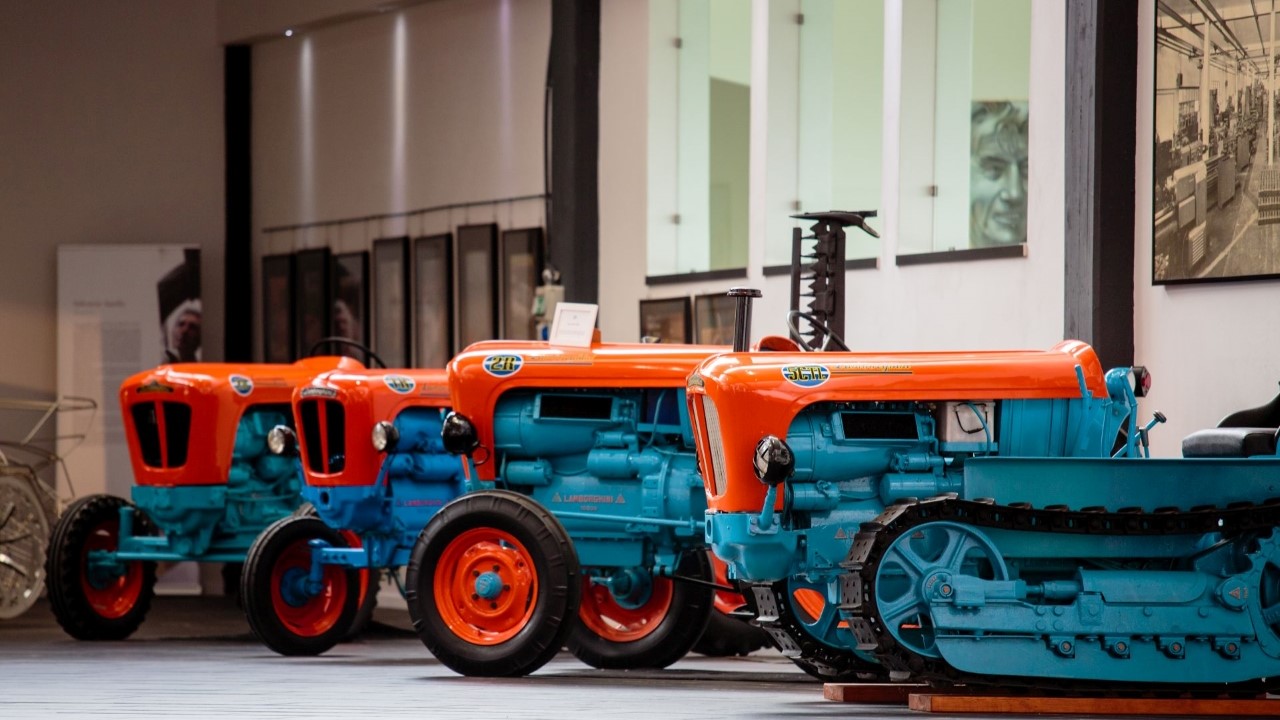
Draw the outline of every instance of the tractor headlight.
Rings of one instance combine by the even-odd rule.
[[[297,448],[297,443],[296,436],[292,429],[284,425],[277,425],[268,432],[267,441],[268,450],[275,455],[283,455],[290,454]]]
[[[753,455],[753,463],[755,474],[760,481],[768,486],[775,487],[781,484],[794,473],[795,459],[794,454],[784,440],[772,435],[766,435],[758,442]]]
[[[381,452],[389,452],[394,450],[399,440],[399,431],[391,422],[385,421],[380,421],[374,425],[371,435],[372,443],[376,451]]]
[[[1134,393],[1136,397],[1145,397],[1149,392],[1152,382],[1152,378],[1150,372],[1143,366],[1133,366],[1131,370],[1133,378],[1133,383]]]
[[[465,416],[456,412],[451,412],[444,420],[441,434],[444,447],[448,453],[455,455],[469,455],[479,447],[478,437],[474,424]]]

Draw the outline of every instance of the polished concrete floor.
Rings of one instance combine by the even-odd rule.
[[[742,658],[718,659],[692,655],[664,671],[614,672],[593,670],[565,653],[530,678],[504,680],[461,678],[431,658],[410,628],[407,612],[388,603],[379,607],[373,624],[361,638],[315,658],[286,658],[274,654],[255,641],[234,601],[221,597],[158,597],[140,632],[126,642],[80,643],[63,634],[44,601],[18,619],[0,622],[0,720],[51,718],[342,718],[351,720],[389,718],[495,720],[503,718],[540,719],[719,718],[886,718],[929,717],[895,706],[842,704],[823,700],[822,687],[770,650]]]
[[[564,653],[532,677],[508,680],[477,679],[458,677],[433,659],[410,629],[406,612],[380,606],[373,627],[358,641],[345,644],[318,658],[286,658],[274,654],[255,641],[238,609],[226,598],[158,597],[140,631],[126,642],[80,643],[63,634],[43,601],[19,619],[0,622],[0,719],[141,717],[388,718],[496,720],[500,718],[738,718],[919,717],[904,708],[847,706],[822,700],[822,687],[771,651],[733,659],[715,659],[692,655],[665,671],[611,672],[593,670]]]

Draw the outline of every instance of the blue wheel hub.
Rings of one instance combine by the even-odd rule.
[[[481,598],[487,600],[494,600],[499,596],[503,589],[504,585],[500,576],[495,572],[483,572],[475,578],[475,593]]]

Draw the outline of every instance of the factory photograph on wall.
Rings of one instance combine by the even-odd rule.
[[[1165,284],[1280,276],[1280,150],[1277,146],[1277,102],[1280,98],[1275,61],[1280,3],[1275,0],[1156,0],[1153,225],[1153,284]]]

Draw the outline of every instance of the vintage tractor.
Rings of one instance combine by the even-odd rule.
[[[685,377],[705,358],[726,348],[596,343],[581,349],[526,342],[489,342],[473,345],[449,363],[449,385],[455,412],[445,421],[444,438],[449,451],[466,455],[470,482],[483,488],[447,504],[425,527],[414,546],[406,577],[406,595],[415,628],[430,651],[447,666],[464,675],[520,676],[537,670],[565,645],[582,661],[597,668],[664,667],[685,655],[700,637],[712,611],[715,586],[702,531],[705,500],[684,398]]]
[[[348,635],[360,612],[362,576],[386,570],[398,581],[395,571],[405,566],[418,533],[441,507],[464,492],[467,483],[460,460],[444,451],[440,431],[450,402],[444,370],[343,370],[317,375],[293,394],[293,414],[298,432],[285,424],[270,431],[269,444],[280,460],[300,469],[306,481],[301,494],[314,510],[311,514],[286,517],[266,528],[251,545],[242,576],[242,594],[247,617],[254,634],[271,649],[286,656],[322,654]]]
[[[239,563],[261,529],[298,508],[301,481],[293,464],[266,452],[266,436],[275,425],[292,422],[289,401],[294,387],[329,369],[364,367],[353,359],[329,356],[273,365],[195,363],[166,365],[131,376],[121,385],[120,398],[135,480],[131,501],[102,493],[77,499],[65,510],[52,531],[46,567],[48,592],[54,615],[68,634],[80,640],[119,640],[131,635],[143,621],[152,600],[157,562],[182,561]]]
[[[831,678],[888,676],[946,683],[1018,685],[1051,690],[1254,692],[1275,688],[1280,668],[1280,462],[1276,452],[1276,413],[1260,409],[1229,419],[1228,426],[1192,435],[1184,442],[1185,459],[1147,459],[1146,434],[1163,416],[1140,426],[1136,396],[1150,381],[1142,369],[1102,369],[1093,350],[1070,340],[1047,351],[894,354],[734,352],[709,359],[689,378],[688,396],[709,494],[706,537],[737,579],[749,585],[760,621],[809,671]]]

